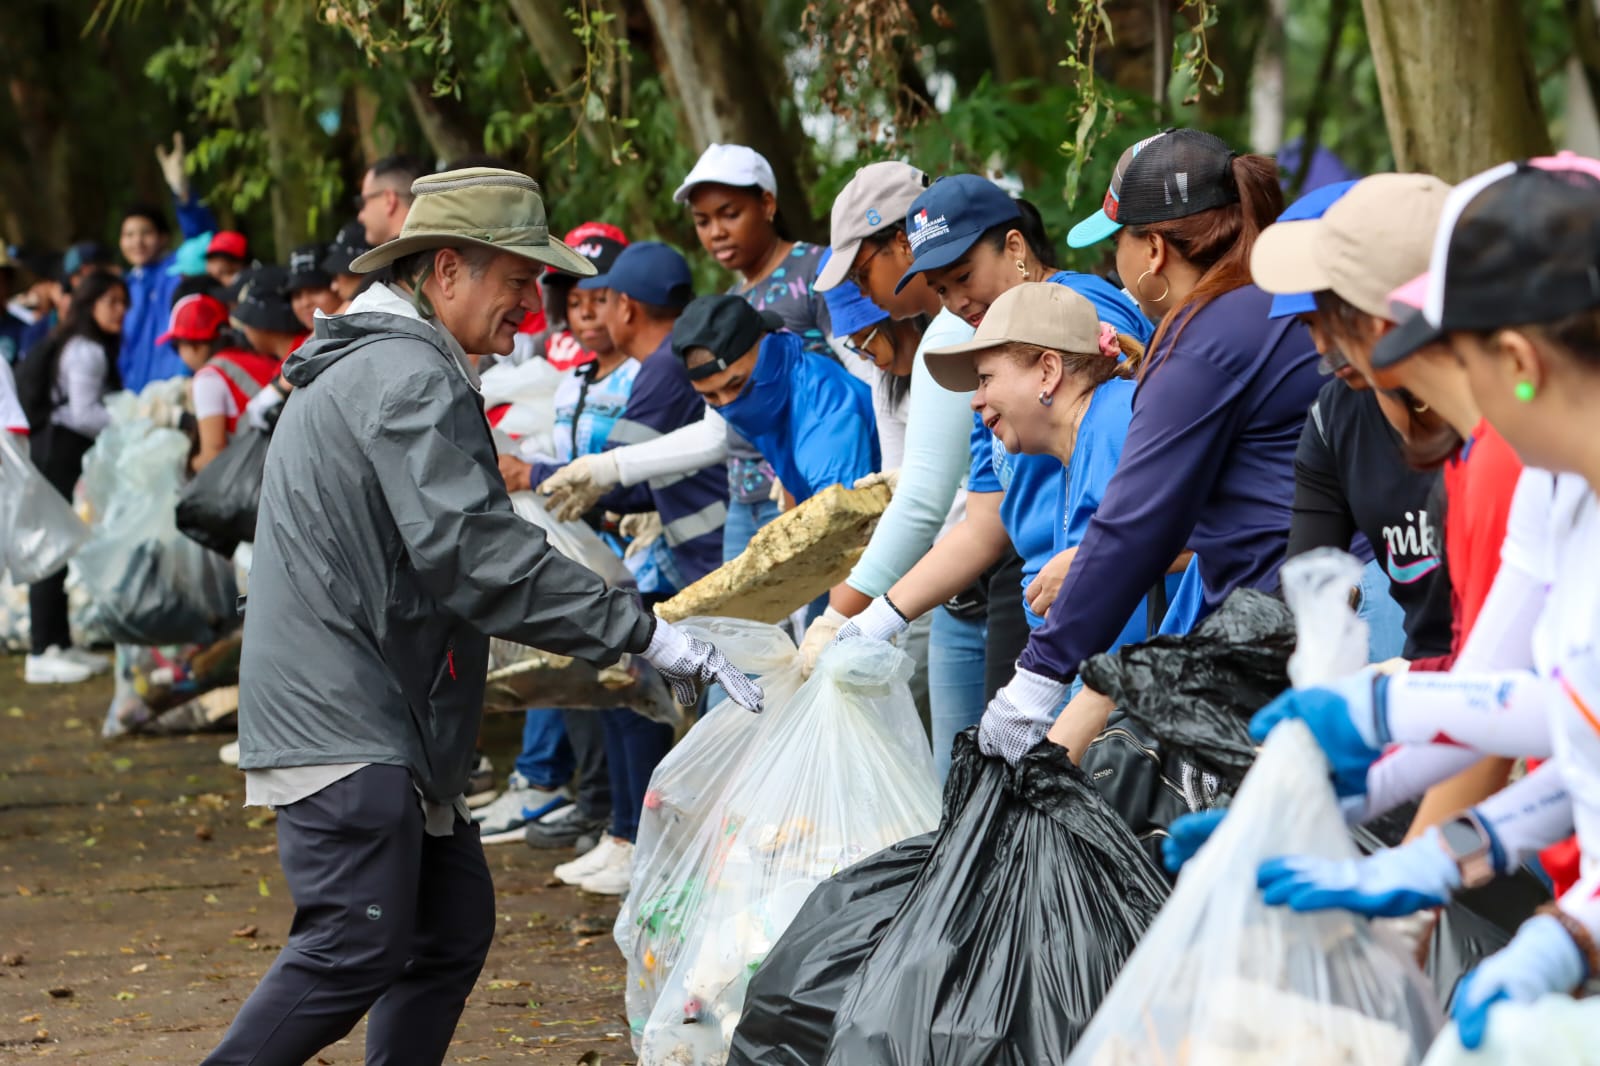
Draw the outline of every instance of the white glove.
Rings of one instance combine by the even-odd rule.
[[[778,478],[774,477],[769,490],[769,500],[777,504],[779,512],[782,513],[786,508],[786,502],[785,491],[781,482]]]
[[[980,749],[985,755],[1002,757],[1013,767],[1047,737],[1069,685],[1019,668],[1012,680],[998,692],[986,709],[980,723],[978,739]]]
[[[629,541],[624,554],[624,558],[632,558],[649,550],[651,546],[662,534],[663,526],[658,512],[648,512],[623,516],[618,525],[619,533]]]
[[[832,643],[857,638],[887,642],[892,641],[909,628],[910,622],[885,594],[874,599],[862,612],[844,622],[838,629]]]
[[[285,401],[285,396],[270,384],[259,391],[246,405],[246,420],[251,427],[264,432],[269,431],[272,427],[269,415]]]
[[[841,627],[851,620],[830,606],[808,626],[798,650],[802,658],[802,677],[809,677],[814,670],[818,659],[824,650],[832,644]]]
[[[171,151],[166,150],[159,144],[154,151],[166,184],[180,202],[188,202],[189,184],[185,169],[186,151],[182,132],[174,132]]]
[[[572,521],[580,518],[590,510],[606,492],[620,484],[620,477],[615,456],[608,451],[578,457],[540,484],[539,492],[547,498],[545,505],[555,519],[562,521]]]
[[[883,485],[887,487],[892,495],[897,489],[900,476],[900,468],[895,468],[890,470],[873,473],[859,479],[853,484],[853,488],[858,490],[870,488],[879,485]]]
[[[739,670],[713,645],[690,636],[659,618],[644,656],[669,683],[675,699],[681,706],[689,707],[697,703],[705,687],[712,684],[720,685],[731,699],[748,710],[758,713],[762,710],[764,697],[762,689]]]

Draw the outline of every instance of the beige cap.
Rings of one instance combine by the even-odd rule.
[[[474,245],[508,253],[582,277],[596,275],[594,264],[551,234],[539,186],[532,178],[516,172],[494,168],[474,167],[420,177],[412,184],[413,201],[399,237],[359,256],[350,263],[350,272],[360,274],[379,269],[410,253],[428,249]]]
[[[1428,268],[1434,237],[1450,184],[1426,174],[1379,174],[1360,180],[1319,219],[1275,223],[1262,232],[1252,251],[1251,270],[1256,286],[1272,294],[1312,293],[1329,289],[1363,312],[1385,319],[1391,318],[1388,294]]]
[[[846,280],[864,239],[898,222],[904,221],[911,205],[929,185],[929,178],[922,170],[902,162],[888,161],[862,166],[836,197],[831,210],[830,232],[831,256],[817,277],[815,288],[819,291],[831,291]]]
[[[925,352],[927,369],[938,384],[953,392],[972,392],[978,387],[975,354],[1011,343],[1034,345],[1063,353],[1084,354],[1100,352],[1101,325],[1096,307],[1082,295],[1067,286],[1046,282],[1026,282],[1005,291],[990,307],[971,341]]]

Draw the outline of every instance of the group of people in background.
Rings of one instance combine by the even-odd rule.
[[[1596,610],[1582,563],[1600,529],[1594,498],[1600,474],[1584,421],[1600,358],[1600,162],[1567,155],[1502,166],[1454,187],[1426,174],[1382,174],[1310,190],[1287,206],[1277,163],[1192,129],[1157,131],[1123,153],[1101,203],[1066,234],[1048,232],[1035,206],[979,174],[931,175],[904,161],[862,166],[832,202],[829,247],[791,238],[770,164],[751,147],[712,144],[675,191],[705,253],[734,278],[723,293],[697,293],[684,252],[599,219],[556,227],[539,211],[515,222],[550,238],[542,269],[482,307],[481,353],[453,329],[470,386],[496,361],[544,360],[562,373],[550,442],[495,435],[504,490],[537,493],[555,519],[589,523],[623,557],[646,609],[735,558],[778,513],[833,487],[888,482],[894,497],[849,577],[804,611],[801,648],[809,667],[838,640],[899,640],[914,650],[940,772],[956,735],[975,726],[982,752],[1014,763],[1047,739],[1084,761],[1116,709],[1077,677],[1084,659],[1160,633],[1186,633],[1237,589],[1275,591],[1285,559],[1318,547],[1346,548],[1368,565],[1356,598],[1370,627],[1373,670],[1329,688],[1287,695],[1258,726],[1299,716],[1323,743],[1354,818],[1421,796],[1411,843],[1347,867],[1290,859],[1260,873],[1270,902],[1393,914],[1513,869],[1554,844],[1546,869],[1565,896],[1484,966],[1456,1008],[1477,1020],[1495,999],[1566,990],[1600,971],[1600,912],[1577,858],[1600,845],[1591,798],[1600,793],[1600,674],[1591,649]],[[122,270],[96,244],[73,245],[8,339],[16,377],[0,371],[0,411],[53,485],[69,497],[113,391],[186,375],[195,472],[217,459],[242,423],[271,428],[295,388],[339,371],[341,322],[376,314],[428,325],[456,279],[439,275],[422,203],[471,187],[520,189],[493,160],[462,160],[439,173],[405,156],[374,163],[334,241],[294,249],[285,265],[253,263],[245,236],[217,228],[184,179],[181,146],[161,156],[185,244],[175,248],[166,210],[130,208],[121,225]],[[480,754],[465,798],[483,840],[574,851],[555,876],[592,894],[623,894],[650,775],[674,742],[671,729],[624,707],[601,712],[529,708],[513,772],[501,782]],[[31,682],[78,682],[106,665],[71,642],[62,574],[32,587]],[[393,412],[411,453],[382,457],[402,479],[434,455],[413,410]],[[1058,269],[1061,242],[1103,252],[1096,274]],[[1216,821],[1174,828],[1177,859]],[[252,802],[295,803],[278,782],[251,788]],[[1548,760],[1507,789],[1513,759]],[[490,268],[467,248],[461,269],[477,277]]]

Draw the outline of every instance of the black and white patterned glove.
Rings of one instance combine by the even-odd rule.
[[[985,755],[1001,757],[1014,766],[1045,738],[1055,719],[1068,690],[1067,684],[1019,669],[1012,680],[997,693],[986,709],[979,725],[978,741],[980,749]]]
[[[720,685],[731,699],[748,710],[758,713],[763,709],[764,694],[761,688],[733,665],[715,646],[686,634],[665,621],[658,620],[649,645],[643,655],[668,682],[678,703],[686,707],[695,705],[706,687],[712,684]]]
[[[887,596],[883,595],[876,598],[861,612],[840,625],[831,643],[836,644],[849,639],[864,637],[869,640],[889,642],[894,640],[909,627],[910,623]]]

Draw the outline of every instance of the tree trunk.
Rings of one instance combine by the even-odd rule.
[[[483,153],[483,131],[473,129],[471,120],[450,97],[435,97],[428,88],[415,82],[408,82],[406,86],[407,95],[424,136],[437,159],[446,165],[452,160]]]
[[[1250,147],[1254,152],[1274,156],[1282,146],[1285,126],[1285,67],[1287,0],[1269,0],[1266,22],[1258,47],[1250,88]]]
[[[564,89],[584,75],[585,55],[566,13],[567,5],[559,0],[506,0],[513,14],[524,30],[531,46],[537,54],[552,85],[558,90]]]
[[[779,206],[798,237],[815,238],[826,234],[813,217],[805,191],[807,172],[801,165],[809,150],[793,108],[771,94],[763,69],[780,71],[745,3],[708,4],[687,0],[644,0],[685,120],[686,131],[698,151],[715,142],[748,145],[769,159],[777,179]]]
[[[304,117],[300,115],[297,98],[271,91],[261,93],[260,100],[267,143],[268,165],[272,180],[269,194],[277,262],[286,261],[291,250],[305,241],[310,227],[310,191],[302,161],[309,158]]]
[[[1550,152],[1551,139],[1537,91],[1519,0],[1362,0],[1387,125],[1398,171],[1427,171],[1453,183],[1496,163]]]
[[[1043,43],[1046,39],[1030,0],[988,0],[983,5],[984,17],[994,61],[994,70],[1000,83],[1006,84],[1025,79],[1041,84],[1052,80],[1057,71],[1044,49]]]

